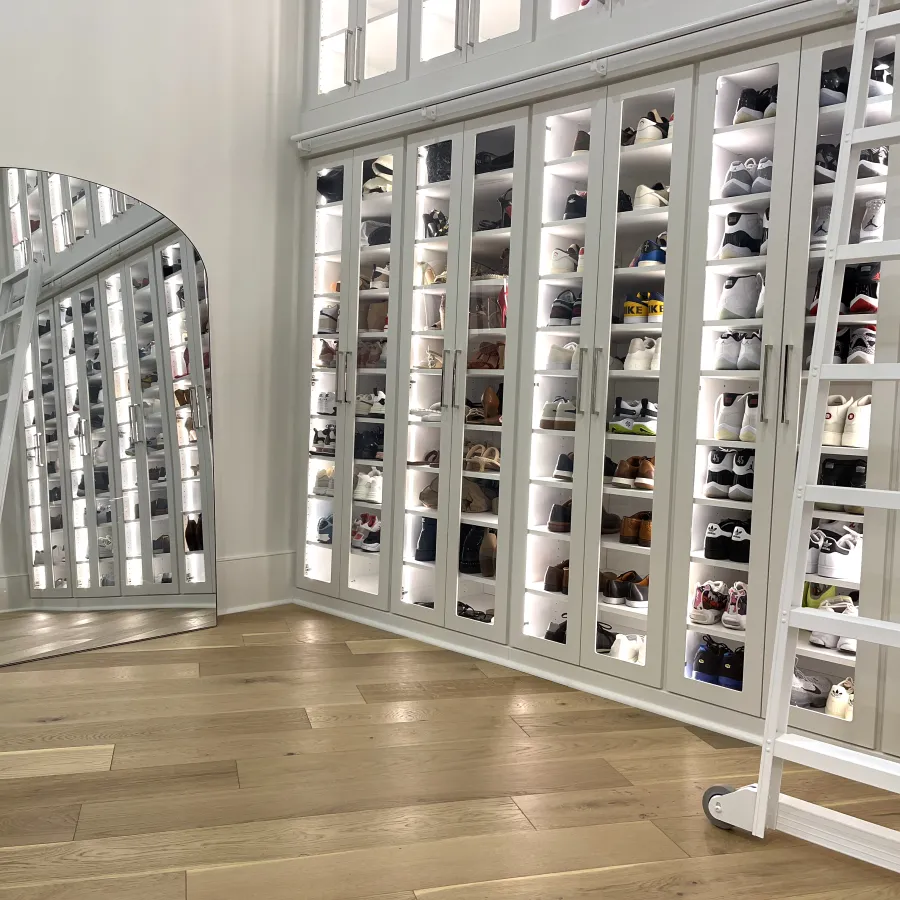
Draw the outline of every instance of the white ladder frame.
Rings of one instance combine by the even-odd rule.
[[[21,391],[25,375],[26,358],[32,341],[38,296],[42,285],[42,263],[34,262],[0,282],[0,348],[4,345],[8,327],[18,327],[15,348],[0,353],[0,365],[12,358],[12,363],[7,394],[0,395],[0,403],[5,403],[0,432],[0,521],[5,504],[18,418],[22,406]],[[15,286],[25,280],[25,294],[21,303],[12,306]],[[39,399],[39,394],[35,390],[35,404]],[[40,384],[39,373],[37,373],[36,386]]]
[[[849,244],[859,151],[872,146],[900,144],[900,120],[896,109],[889,124],[865,127],[868,84],[875,39],[894,36],[900,44],[900,11],[880,14],[880,0],[859,0],[847,102],[841,137],[830,229],[828,236],[789,525],[788,548],[783,575],[758,783],[736,790],[714,785],[704,794],[704,809],[712,822],[722,828],[735,827],[762,838],[769,827],[900,873],[900,832],[779,793],[785,760],[900,794],[900,763],[873,754],[788,732],[792,678],[799,629],[808,629],[900,649],[900,624],[877,619],[830,616],[800,606],[805,575],[805,553],[815,502],[838,502],[900,511],[900,492],[816,485],[822,431],[831,381],[851,382],[900,381],[900,363],[857,366],[832,364],[845,266],[873,260],[900,260],[900,240]]]

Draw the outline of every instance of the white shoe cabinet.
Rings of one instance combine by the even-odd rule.
[[[464,649],[473,645],[454,631],[504,644],[536,670],[563,675],[574,667],[610,676],[610,690],[656,690],[661,705],[682,698],[715,720],[721,709],[761,717],[795,459],[803,374],[815,322],[807,313],[823,254],[808,247],[814,208],[830,201],[830,186],[812,183],[816,146],[840,129],[843,105],[818,109],[821,72],[849,62],[852,31],[844,29],[786,42],[540,104],[524,111],[415,134],[405,140],[406,168],[395,167],[391,297],[390,366],[396,366],[397,387],[385,429],[385,501],[395,509],[378,584],[379,609],[438,627],[443,640]],[[795,727],[873,747],[882,697],[878,652],[861,644],[856,657],[803,644],[797,665],[837,681],[854,676],[857,708],[852,722],[807,709],[792,710]],[[360,603],[331,562],[335,545],[345,547],[352,503],[343,498],[331,548],[315,548],[315,520],[333,498],[306,501],[299,588]],[[823,511],[823,519],[867,525],[862,584],[834,583],[838,589],[860,591],[860,614],[878,615],[890,592],[884,562],[893,547],[886,514]],[[695,585],[707,579],[748,585],[746,628],[733,629],[690,621]],[[459,513],[462,488],[472,476],[464,467],[465,441],[494,442],[501,452],[500,472],[475,475],[500,487],[497,515]],[[711,449],[754,450],[753,499],[710,498],[704,493]],[[892,463],[893,401],[873,391],[878,426],[869,449],[829,449],[834,458],[868,458],[868,487],[888,487]],[[745,655],[741,690],[694,679],[693,660],[705,634]],[[729,441],[715,435],[715,401],[723,393],[759,395],[755,441]],[[458,573],[460,526],[471,522],[497,531],[496,576],[489,578]],[[707,559],[703,548],[707,525],[727,518],[750,522],[750,562]],[[719,259],[729,213],[766,214],[767,252]],[[727,278],[763,275],[765,304],[742,319],[719,319],[718,301]],[[725,331],[760,332],[760,364],[752,369],[716,370],[715,343]],[[614,434],[608,429],[617,397],[658,402],[657,435]],[[649,574],[648,608],[604,604],[597,584],[603,572]],[[723,177],[733,161],[773,159],[771,189],[723,199]],[[612,486],[603,476],[606,456],[614,463],[631,456],[656,457],[652,491]],[[602,534],[603,510],[621,516],[650,510],[653,522],[650,547],[621,543],[617,534]],[[315,171],[337,163],[353,167],[384,148],[367,148],[350,159],[312,161],[305,200],[306,226],[321,235],[324,220],[341,220],[315,201]],[[646,639],[646,659],[624,660],[596,651],[598,623]],[[473,301],[502,291],[509,301],[506,327],[479,334],[468,327]],[[622,147],[621,131],[654,109],[674,120],[667,139]],[[777,113],[735,125],[732,119],[742,90],[777,87]],[[624,299],[644,290],[665,294],[662,323],[623,322]],[[634,336],[663,340],[659,371],[618,368]],[[334,252],[352,261],[342,280],[340,303],[355,287],[359,211],[354,209],[352,227],[333,233]],[[504,386],[502,425],[467,422],[466,406],[479,403],[485,385]],[[661,182],[669,188],[668,205],[618,212],[618,193]],[[502,372],[474,371],[466,365],[481,340],[506,341],[506,366]],[[549,325],[552,302],[566,288],[582,296],[582,319],[577,325]],[[540,427],[543,405],[559,396],[575,404],[575,430]],[[451,178],[428,183],[427,148],[448,142]],[[632,266],[643,241],[667,234],[665,266]],[[551,253],[572,243],[586,247],[583,269],[552,272]],[[472,225],[499,216],[498,196],[513,187],[512,227],[479,232]],[[515,144],[515,163],[505,172],[475,174],[479,152],[508,153]],[[886,309],[879,321],[878,361],[897,359],[897,342],[886,332],[900,314]],[[504,249],[510,250],[507,279],[472,279],[471,262],[496,262]],[[337,422],[344,456],[341,497],[350,490],[351,408]],[[416,560],[416,548],[424,518],[437,520],[434,560]],[[568,559],[568,594],[544,589],[545,569]],[[571,531],[548,530],[550,507],[571,501]],[[422,217],[434,208],[448,217],[449,233],[427,238]],[[551,347],[575,342],[571,369],[548,368]],[[886,176],[859,181],[857,203],[886,194]],[[566,198],[576,190],[588,193],[585,217],[564,219]],[[342,271],[339,261],[316,278],[317,304]],[[553,477],[557,456],[574,453],[573,481]],[[870,125],[890,116],[890,97],[870,100]],[[457,614],[461,602],[494,617],[490,623]],[[320,271],[324,249],[307,241],[307,258]],[[591,133],[590,151],[572,153],[579,130]],[[565,642],[546,638],[549,625],[566,621]],[[438,507],[425,508],[419,494],[433,482]],[[447,281],[422,282],[424,263]],[[436,468],[418,465],[431,450],[440,453]],[[874,323],[876,316],[850,316],[842,324]],[[358,205],[358,179],[342,208]],[[881,290],[885,298],[893,274],[886,265]],[[314,371],[332,385],[344,376]],[[414,414],[435,404],[429,422]],[[440,368],[419,365],[430,355]]]

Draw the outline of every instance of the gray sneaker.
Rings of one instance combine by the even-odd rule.
[[[826,703],[833,683],[824,676],[814,673],[808,675],[795,666],[791,694],[791,702],[794,706],[813,708],[823,708]]]

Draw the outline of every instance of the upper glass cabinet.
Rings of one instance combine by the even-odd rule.
[[[407,23],[407,6],[399,0],[321,0],[319,7],[317,96],[330,101],[347,97],[402,80],[406,74],[399,48],[406,45]]]

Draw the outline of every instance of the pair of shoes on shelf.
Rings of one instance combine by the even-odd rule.
[[[482,342],[476,354],[467,360],[467,367],[470,369],[484,369],[501,370],[505,368],[505,352],[506,346],[504,341],[495,343],[487,342]]]
[[[826,418],[823,431],[822,444],[826,446],[841,446],[855,448],[867,448],[869,444],[869,436],[871,419],[872,395],[866,395],[856,399],[839,395],[830,395],[827,399]]]
[[[497,540],[496,531],[481,526],[462,523],[460,528],[459,571],[464,574],[477,574],[487,578],[496,578]]]
[[[354,520],[351,535],[351,544],[353,548],[373,553],[381,550],[381,520],[374,514],[363,513]]]
[[[711,625],[721,621],[724,626],[737,630],[746,629],[747,589],[746,583],[737,581],[729,589],[725,582],[709,580],[703,583],[696,583],[693,602],[689,614],[690,621],[696,624]]]
[[[598,591],[601,602],[611,605],[626,606],[639,609],[646,609],[649,605],[649,575],[641,577],[634,569],[619,575],[611,571],[600,571],[598,582]]]

